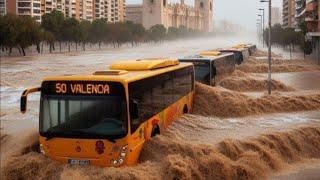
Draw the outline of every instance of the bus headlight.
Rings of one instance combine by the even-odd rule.
[[[39,146],[40,152],[41,153],[44,155],[46,155],[43,145],[44,144],[40,144]]]
[[[113,160],[115,159],[111,160],[112,165],[116,166],[119,165],[123,164],[124,160],[125,159],[128,147],[128,145],[126,145],[122,147],[119,155],[119,158],[115,160]]]

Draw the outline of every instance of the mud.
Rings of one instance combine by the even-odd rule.
[[[267,89],[268,82],[266,78],[263,78],[255,77],[247,73],[237,70],[231,74],[231,76],[222,79],[218,84],[220,86],[231,90],[238,91],[263,91]],[[281,82],[276,80],[272,80],[272,90],[277,91],[294,91],[295,89],[289,86],[288,86]]]
[[[264,57],[268,56],[268,52],[267,51],[257,50],[252,54],[252,56],[259,57]],[[279,58],[283,57],[280,55],[275,53],[271,53],[271,57]]]
[[[30,109],[27,116],[18,115],[16,94],[21,94],[23,87],[33,85],[40,84],[41,77],[49,75],[56,75],[68,73],[91,73],[96,70],[103,70],[116,57],[121,54],[134,54],[135,52],[114,54],[103,60],[105,54],[75,56],[69,54],[67,59],[51,61],[51,57],[46,57],[44,62],[39,58],[34,62],[31,57],[28,61],[36,66],[24,65],[24,61],[5,62],[5,69],[2,63],[1,82],[1,179],[213,179],[261,179],[268,178],[270,174],[284,170],[289,165],[314,158],[320,160],[320,121],[319,117],[320,103],[320,91],[316,89],[312,91],[301,91],[284,84],[280,81],[273,80],[273,90],[286,92],[273,92],[272,96],[251,97],[236,91],[264,91],[266,82],[264,74],[252,74],[266,72],[267,65],[265,57],[259,58],[268,54],[258,50],[255,57],[251,57],[230,76],[222,80],[219,87],[211,87],[196,83],[196,93],[194,101],[194,114],[184,116],[172,124],[167,131],[161,133],[161,135],[146,142],[137,165],[132,167],[108,168],[72,166],[58,163],[40,154],[38,148],[38,130],[37,126],[38,110],[38,97],[34,99],[30,98]],[[273,53],[273,72],[283,72],[310,71],[320,71],[319,67],[302,60],[286,60]],[[266,113],[286,112],[286,118],[278,114],[272,114],[270,118]],[[163,54],[168,51],[167,47],[156,53]],[[174,52],[180,56],[181,52],[185,52],[184,48]],[[93,60],[86,62],[90,56]],[[154,52],[150,52],[150,56],[154,56]],[[29,121],[36,121],[28,125]],[[199,51],[195,47],[194,52]],[[299,112],[299,115],[293,114]]]
[[[302,60],[297,59],[291,60],[285,59],[273,58],[272,61],[272,67],[271,65],[272,72],[293,72],[314,71],[320,71],[320,67],[316,65],[314,65],[312,61]],[[266,59],[259,59],[256,57],[249,57],[248,59],[244,61],[244,63],[239,66],[236,67],[236,69],[244,72],[251,73],[267,73],[268,71],[268,64]]]
[[[255,98],[249,97],[241,93],[234,91],[229,90],[219,87],[211,87],[200,83],[196,83],[196,93],[194,101],[194,113],[196,114],[214,116],[223,117],[227,117],[246,116],[252,114],[272,113],[277,112],[305,111],[308,110],[320,110],[320,92],[315,92],[314,94],[298,95],[283,95],[275,93],[271,95],[266,95],[259,98]]]
[[[217,179],[257,179],[266,178],[269,173],[280,170],[288,164],[295,163],[307,158],[320,158],[320,126],[316,127],[306,127],[300,128],[286,132],[277,132],[265,134],[245,140],[227,139],[214,145],[204,144],[200,144],[188,141],[184,141],[171,136],[170,129],[165,133],[147,142],[143,149],[139,165],[133,167],[113,168],[82,167],[76,166],[62,165],[52,161],[40,154],[35,152],[30,152],[26,153],[21,156],[13,157],[5,167],[3,173],[3,178],[10,179],[71,179],[69,178],[78,179],[147,179],[209,179],[213,177]]]

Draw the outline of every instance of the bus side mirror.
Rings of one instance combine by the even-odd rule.
[[[25,113],[27,108],[27,96],[23,96],[22,94],[20,101],[20,111],[23,113]]]
[[[132,99],[130,99],[130,118],[133,119],[137,119],[139,116],[138,102],[136,100]]]
[[[22,94],[20,101],[20,111],[23,113],[25,113],[27,109],[27,98],[28,94],[39,91],[41,91],[41,88],[39,87],[37,88],[26,89]]]

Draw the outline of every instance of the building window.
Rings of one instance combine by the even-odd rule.
[[[204,3],[202,2],[200,2],[200,8],[203,8],[204,7]]]
[[[35,10],[34,8],[33,13],[40,14],[40,10],[36,9]]]
[[[38,3],[33,3],[33,7],[40,7],[40,4]]]

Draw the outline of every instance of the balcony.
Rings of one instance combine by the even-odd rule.
[[[306,6],[306,11],[316,11],[317,9],[317,2],[313,1],[314,2],[307,3]]]

